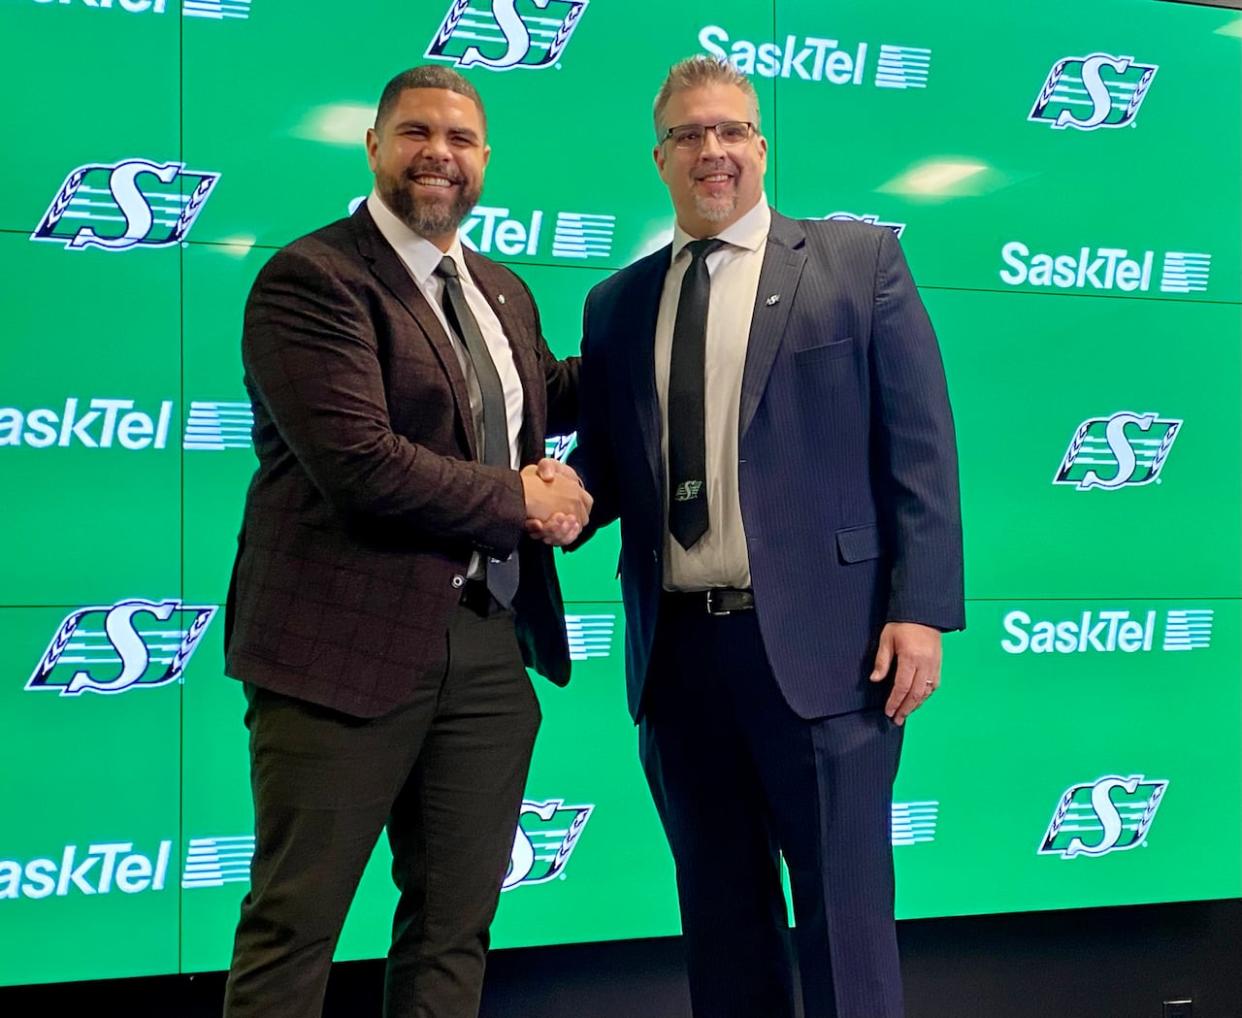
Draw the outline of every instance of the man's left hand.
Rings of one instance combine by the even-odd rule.
[[[888,676],[896,659],[896,668],[892,690],[884,708],[886,715],[899,725],[939,687],[942,657],[941,634],[937,629],[917,623],[889,622],[882,630],[870,682],[881,682]]]

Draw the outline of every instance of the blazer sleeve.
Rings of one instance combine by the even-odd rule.
[[[576,550],[598,530],[615,521],[620,515],[616,462],[609,419],[610,395],[606,349],[599,345],[599,337],[591,332],[598,301],[594,289],[588,296],[584,307],[582,353],[579,375],[579,412],[576,447],[569,457],[569,462],[594,500],[588,524],[580,536],[567,550]]]
[[[440,455],[393,432],[387,409],[384,379],[370,310],[341,275],[306,252],[287,248],[276,254],[261,271],[246,305],[242,348],[248,388],[270,416],[280,436],[313,483],[339,512],[350,518],[404,524],[434,538],[465,539],[493,555],[506,555],[516,547],[524,531],[525,507],[521,479],[516,471]]]
[[[964,628],[963,558],[955,430],[938,342],[894,233],[882,229],[878,251],[871,342],[871,373],[873,426],[880,506],[893,567],[887,620],[918,622],[948,631]]]

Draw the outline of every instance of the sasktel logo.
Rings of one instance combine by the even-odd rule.
[[[1000,280],[1010,286],[1097,291],[1148,292],[1152,289],[1156,253],[1152,250],[1136,252],[1132,257],[1128,248],[1083,246],[1072,252],[1035,252],[1022,241],[1010,241],[1002,247],[1001,258],[1006,267],[999,271]],[[1205,292],[1209,285],[1211,254],[1202,252],[1168,251],[1162,256],[1159,292],[1185,294]]]
[[[540,253],[542,238],[546,237],[545,211],[535,210],[526,215],[514,215],[510,208],[479,205],[474,207],[458,229],[463,246],[475,252],[492,255],[537,257]],[[554,224],[551,255],[556,258],[575,260],[606,258],[611,255],[616,222],[616,215],[599,213],[557,212]],[[366,196],[357,196],[347,204],[350,216],[367,200]]]
[[[586,0],[454,0],[424,55],[431,59],[448,61],[461,68],[480,67],[497,71],[517,69],[543,69],[557,64],[588,4]]]
[[[1170,609],[1163,613],[1151,609],[1133,618],[1130,609],[1085,610],[1073,618],[1037,619],[1025,610],[1012,610],[1004,616],[1003,625],[1006,635],[999,644],[1005,652],[1012,655],[1027,654],[1148,653],[1158,649],[1162,652],[1184,652],[1210,648],[1214,617],[1214,609]]]
[[[837,39],[790,34],[782,41],[758,42],[731,38],[727,29],[718,25],[707,25],[698,34],[698,45],[708,54],[731,63],[742,73],[767,78],[796,79],[840,85],[862,85],[866,79],[869,44],[861,41],[851,49],[842,47]],[[927,87],[932,52],[929,48],[884,44],[879,49],[873,83],[875,87],[891,89],[922,89]]]
[[[538,256],[541,236],[544,231],[544,212],[536,209],[525,219],[512,216],[509,208],[478,205],[461,224],[459,232],[463,245],[479,253],[513,256]],[[611,253],[616,217],[612,215],[571,212],[561,212],[556,215],[552,243],[552,257],[574,259],[607,258]]]
[[[173,400],[165,400],[149,411],[138,408],[134,399],[68,397],[62,406],[25,411],[15,407],[0,407],[0,447],[116,449],[132,452],[167,449],[174,408]],[[231,449],[250,449],[253,415],[249,401],[191,401],[181,447],[191,451],[219,451]]]
[[[158,602],[134,597],[108,605],[93,605],[74,610],[64,618],[26,684],[26,692],[56,692],[62,697],[75,697],[85,692],[116,695],[137,688],[153,688],[180,681],[185,669],[218,609],[211,605],[187,605],[175,598]]]
[[[182,12],[184,17],[214,20],[248,19],[251,0],[182,0]],[[165,14],[167,10],[167,0],[34,0],[41,5],[77,6],[79,2],[84,7],[103,10],[114,9],[131,14],[149,13],[159,15]]]
[[[1098,52],[1084,57],[1064,57],[1054,63],[1027,119],[1031,121],[1045,123],[1056,129],[1073,128],[1084,131],[1132,126],[1159,66],[1139,63],[1129,56],[1114,56]]]
[[[74,894],[93,897],[117,892],[128,895],[165,889],[172,845],[171,840],[162,840],[153,856],[135,851],[135,842],[92,842],[84,850],[73,844],[65,846],[58,858],[44,857],[25,860],[0,858],[0,899],[64,897]]]

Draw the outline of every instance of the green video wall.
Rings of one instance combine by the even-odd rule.
[[[361,140],[383,83],[399,69],[432,60],[459,67],[487,101],[494,153],[482,202],[463,228],[467,244],[515,267],[535,292],[554,351],[577,351],[582,299],[594,284],[671,236],[670,204],[651,164],[650,101],[671,61],[698,52],[729,58],[755,79],[771,149],[767,196],[790,216],[862,218],[898,232],[941,340],[961,446],[969,630],[946,638],[944,689],[910,725],[892,820],[902,918],[1238,896],[1242,891],[1242,487],[1238,469],[1242,440],[1242,20],[1237,13],[1147,0],[1053,0],[1037,5],[911,0],[696,0],[678,5],[588,0],[360,0],[347,6],[282,0],[1,0],[0,36],[8,144],[0,158],[0,468],[5,494],[0,560],[0,984],[223,969],[253,846],[241,687],[222,674],[222,607],[253,456],[239,354],[241,308],[256,271],[279,245],[347,213],[371,184]],[[615,528],[561,563],[576,673],[568,690],[537,683],[545,718],[494,934],[498,947],[665,935],[678,932],[672,865],[642,779],[625,705]],[[382,845],[367,872],[339,950],[343,959],[383,954],[393,899]]]

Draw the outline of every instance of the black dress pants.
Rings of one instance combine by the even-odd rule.
[[[494,605],[489,612],[458,607],[412,703],[375,719],[361,719],[248,685],[247,690],[256,839],[250,890],[242,904],[223,1010],[226,1018],[311,1018],[320,1014],[332,955],[359,879],[382,830],[387,827],[398,899],[387,963],[384,1008],[385,1018],[473,1018],[477,1015],[490,926],[509,861],[540,713],[516,640],[512,616]]]

